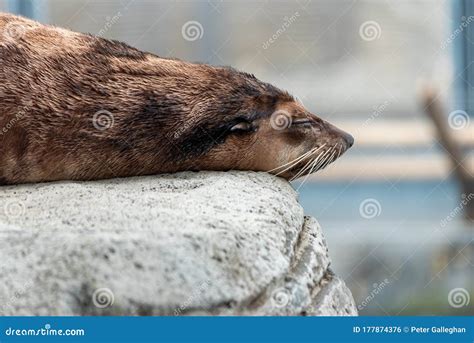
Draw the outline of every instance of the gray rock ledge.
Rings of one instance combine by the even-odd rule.
[[[332,273],[326,244],[317,220],[305,216],[291,185],[282,179],[264,173],[242,172],[192,172],[179,174],[88,182],[61,182],[0,187],[0,314],[9,315],[358,315],[351,293],[344,282]]]

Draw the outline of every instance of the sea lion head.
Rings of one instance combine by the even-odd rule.
[[[195,127],[194,135],[201,130],[200,140],[184,142],[180,147],[207,147],[194,162],[198,169],[223,170],[249,170],[269,172],[287,179],[293,179],[318,171],[337,159],[353,145],[354,140],[352,136],[312,113],[291,95],[267,83],[261,82],[252,75],[230,69],[220,72],[228,75],[221,81],[227,88],[215,90],[221,96],[203,110],[205,120]],[[228,90],[229,84],[234,86]]]
[[[22,18],[0,14],[0,27],[10,21],[32,26],[19,39],[3,41],[0,34],[0,48],[3,57],[0,72],[0,96],[0,128],[16,125],[0,136],[0,184],[61,180],[88,180],[179,172],[189,170],[245,170],[269,172],[287,179],[293,179],[320,170],[343,154],[353,143],[352,137],[312,113],[287,92],[259,80],[255,76],[229,68],[165,58],[137,50],[123,43],[38,24]],[[28,103],[25,110],[20,110],[18,106]]]

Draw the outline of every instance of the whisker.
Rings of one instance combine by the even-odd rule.
[[[327,156],[329,156],[330,151],[331,153],[331,148],[330,150],[327,150],[325,154],[321,157],[321,159],[318,163],[315,170],[316,171],[320,170],[321,166],[323,165],[326,160]]]
[[[334,155],[333,157],[332,155],[331,161],[330,163],[334,162],[338,157],[338,152],[335,148]]]
[[[314,151],[310,151],[310,153],[305,155],[300,159],[296,160],[289,166],[275,174],[275,175],[279,175],[287,171],[292,169],[293,168],[305,159],[305,158],[310,157],[313,152]]]
[[[322,168],[320,169],[323,169],[327,167],[327,165],[328,165],[332,162],[334,161],[334,157],[336,153],[335,149],[332,154],[329,157]]]
[[[317,165],[316,164],[324,153],[325,152],[321,152],[317,157],[310,161],[311,163],[311,165],[309,167],[313,168],[313,165]],[[294,180],[302,175],[308,168],[304,168],[299,171],[298,172],[295,176],[293,176],[292,180]]]
[[[303,186],[307,179],[308,179],[309,175],[311,175],[318,161],[318,158],[316,158],[313,163],[309,172],[308,172],[303,180],[296,190],[297,191]]]
[[[295,180],[297,178],[305,172],[308,168],[312,167],[313,164],[318,157],[317,157],[313,159],[310,159],[306,165],[298,171],[298,173],[293,176],[290,180],[291,181]],[[314,155],[316,152],[313,154]]]
[[[327,164],[330,158],[330,154],[328,154],[325,159],[321,166],[320,166],[319,170],[323,170]]]
[[[303,174],[308,168],[312,168],[313,164],[317,161],[318,161],[323,152],[322,151],[319,155],[309,161],[308,162],[304,167],[299,170],[297,174],[293,176],[291,180],[293,180],[297,178]],[[315,151],[310,157],[310,158],[316,155],[317,151]]]
[[[331,156],[332,155],[328,155],[325,160],[321,167],[320,166],[320,170],[323,170],[328,164],[330,160]]]
[[[297,177],[307,169],[310,167],[314,160],[314,159],[310,158],[314,155],[312,154],[310,157],[308,162],[299,170],[297,174],[290,179],[290,181],[294,180]]]
[[[301,183],[296,190],[298,191],[304,184],[312,173],[316,171],[321,170],[327,167],[331,163],[338,159],[341,155],[343,151],[343,147],[341,143],[337,143],[334,147],[324,152],[322,152],[308,163],[294,176],[289,180],[292,181],[306,173],[305,177]],[[311,154],[315,156],[315,153]],[[306,172],[309,169],[307,173]]]
[[[267,171],[267,172],[271,172],[283,167],[284,167],[295,162],[297,159],[298,161],[302,159],[311,153],[313,153],[311,152],[317,148],[314,148],[309,151],[303,154],[298,157],[297,157],[291,161],[288,162],[284,164],[272,169]]]
[[[290,169],[291,169],[299,163],[302,159],[302,158],[299,158],[298,161],[294,162],[293,164],[281,171],[274,175],[279,175],[284,172]],[[325,144],[313,151],[313,148],[309,153],[311,154],[316,152],[323,148],[326,144]],[[309,155],[306,154],[303,158],[305,158]]]

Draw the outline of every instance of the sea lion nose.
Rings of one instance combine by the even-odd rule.
[[[335,139],[340,142],[341,138],[343,140],[346,145],[346,149],[348,149],[353,146],[354,140],[354,139],[352,135],[327,122],[323,120],[323,124],[325,128],[329,134],[333,139]]]
[[[342,136],[348,147],[348,148],[352,147],[353,143],[354,143],[354,139],[353,136],[348,133],[344,132]]]

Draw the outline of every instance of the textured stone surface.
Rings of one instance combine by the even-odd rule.
[[[350,291],[328,268],[330,263],[326,245],[319,226],[315,220],[304,216],[295,192],[287,181],[262,173],[232,172],[225,173],[203,172],[89,182],[63,182],[27,185],[0,188],[0,313],[7,315],[295,315],[357,315]]]

